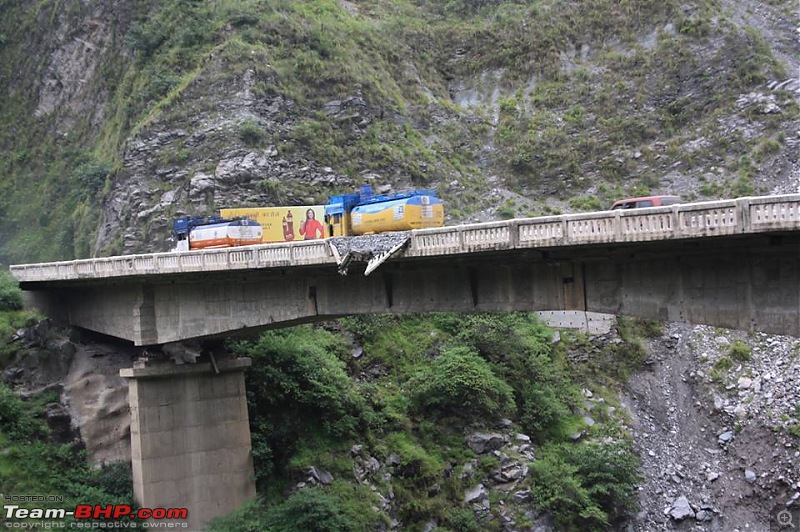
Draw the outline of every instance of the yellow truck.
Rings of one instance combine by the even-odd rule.
[[[325,205],[314,205],[312,206],[291,206],[248,208],[224,208],[220,210],[220,215],[224,218],[232,218],[247,217],[257,222],[263,227],[262,243],[287,242],[305,240],[322,239],[327,236],[324,225]]]

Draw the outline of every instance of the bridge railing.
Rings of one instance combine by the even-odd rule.
[[[684,204],[669,206],[540,217],[413,231],[407,256],[429,256],[443,254],[465,253],[485,249],[573,246],[577,245],[677,239],[800,229],[800,194],[779,196],[758,197]]]
[[[415,257],[460,254],[507,249],[569,246],[709,237],[721,235],[800,230],[800,194],[778,196],[754,197],[638,209],[539,217],[413,231],[405,256]],[[233,269],[253,269],[336,263],[326,242],[322,240],[197,251],[136,255],[49,263],[11,266],[11,271],[18,280],[25,282],[98,278],[205,271],[223,271]]]
[[[303,264],[335,263],[325,242],[321,241],[304,241],[290,244],[269,244],[254,246],[182,252],[134,255],[39,264],[17,265],[11,267],[12,273],[19,281],[28,282],[55,280],[70,280],[134,276],[139,275],[179,273],[198,271],[221,271],[233,269],[250,269],[293,266]]]

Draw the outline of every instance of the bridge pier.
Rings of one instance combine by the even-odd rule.
[[[255,488],[248,415],[245,392],[244,371],[251,364],[250,359],[219,360],[216,372],[210,363],[183,365],[165,365],[121,369],[120,375],[129,379],[129,398],[131,413],[131,442],[134,494],[137,504],[147,508],[188,508],[188,530],[199,530],[213,518],[235,510],[255,495]]]

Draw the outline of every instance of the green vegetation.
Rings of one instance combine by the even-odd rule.
[[[737,338],[730,346],[728,354],[730,357],[732,359],[739,362],[745,362],[751,360],[751,350],[750,346],[741,340]]]
[[[292,494],[286,501],[267,510],[252,503],[228,516],[214,520],[208,527],[209,532],[249,532],[259,530],[267,530],[277,532],[294,532],[300,530],[327,532],[348,532],[355,530],[341,509],[341,501],[334,496],[318,488],[308,488]]]
[[[244,143],[249,146],[258,146],[264,137],[264,131],[254,120],[246,120],[239,125],[239,136]]]
[[[585,197],[575,197],[569,199],[569,207],[575,211],[598,211],[603,210],[604,206],[595,196],[589,196]]]
[[[722,356],[713,364],[710,373],[711,378],[717,383],[723,383],[726,375],[734,365],[734,364],[730,357],[726,356]]]
[[[59,399],[54,391],[42,392],[23,402],[6,384],[0,382],[0,481],[0,493],[33,494],[58,494],[73,502],[78,501],[83,504],[132,504],[132,482],[130,464],[124,463],[107,464],[98,469],[91,468],[83,451],[76,446],[54,443],[44,417],[45,406]],[[8,272],[0,272],[0,372],[26,350],[21,342],[8,343],[16,329],[34,324],[40,317],[35,312],[22,310],[21,293],[17,283]],[[43,504],[32,502],[21,504],[26,508]],[[65,507],[51,501],[52,508]]]
[[[34,311],[22,310],[22,293],[16,280],[6,271],[0,271],[0,370],[13,360],[21,346],[15,342],[9,342],[16,331],[35,322],[40,316]]]
[[[546,457],[525,482],[536,494],[536,505],[551,512],[565,526],[595,527],[612,522],[631,507],[638,477],[636,460],[619,429],[619,420],[599,409],[591,411],[597,422],[588,433],[599,437],[582,443],[566,443],[583,425],[581,418],[583,375],[568,364],[563,352],[551,342],[552,333],[528,313],[473,315],[434,314],[403,317],[384,315],[345,318],[327,328],[304,326],[269,332],[254,340],[233,342],[235,353],[253,357],[253,366],[246,377],[256,474],[262,500],[215,523],[213,530],[264,530],[280,521],[288,528],[311,527],[305,516],[317,516],[330,529],[369,530],[390,517],[371,508],[381,506],[375,492],[349,482],[355,468],[351,448],[356,443],[364,448],[357,454],[389,461],[396,516],[411,529],[431,519],[456,530],[481,530],[472,511],[463,505],[463,492],[474,485],[452,472],[475,457],[464,440],[464,426],[479,421],[490,423],[507,415],[545,451]],[[333,474],[333,483],[299,491],[286,500],[285,495],[312,466]],[[500,467],[497,459],[489,455],[478,456],[478,468],[485,473]],[[342,337],[356,338],[364,353],[354,359]],[[659,328],[652,322],[637,322],[629,328],[654,332]],[[384,494],[389,485],[377,476],[371,478],[379,492]],[[579,501],[571,507],[563,502],[575,488]],[[602,443],[600,437],[611,437],[612,443]]]
[[[16,280],[12,277],[10,273],[6,271],[0,271],[0,312],[18,310],[22,309],[22,293]]]
[[[465,442],[465,428],[475,423],[492,424],[506,415],[537,443],[537,461],[530,463],[531,475],[520,482],[520,489],[531,489],[537,508],[550,512],[564,528],[598,529],[622,516],[633,504],[632,494],[639,479],[636,459],[619,426],[621,420],[608,414],[604,404],[615,404],[610,396],[588,412],[598,421],[590,428],[582,423],[584,374],[566,361],[565,352],[550,341],[553,333],[528,313],[475,315],[433,314],[403,317],[384,315],[348,318],[321,327],[303,326],[266,332],[256,339],[230,341],[233,353],[252,357],[253,364],[246,377],[253,452],[259,500],[211,524],[210,530],[366,530],[391,523],[389,515],[377,509],[390,488],[396,517],[411,530],[432,519],[454,530],[483,530],[471,508],[463,504],[465,490],[475,487],[467,466],[484,476],[500,468],[500,461],[492,454],[476,455]],[[45,405],[58,399],[52,392],[23,402],[8,387],[0,386],[0,482],[0,491],[57,493],[103,504],[130,502],[130,468],[125,464],[114,464],[92,471],[81,452],[68,445],[54,445],[42,416]],[[391,473],[391,481],[378,471],[365,471],[373,487],[352,480],[360,459],[374,457]],[[628,321],[619,325],[632,340],[636,331],[658,332],[657,323]],[[298,482],[308,478],[310,467],[331,474],[331,482],[298,488]],[[353,339],[364,348],[357,358],[350,353]],[[572,443],[571,435],[584,429],[587,438]],[[21,311],[4,311],[0,316],[13,315]]]
[[[607,387],[616,388],[621,383],[626,381],[633,372],[641,368],[647,357],[647,352],[644,345],[646,339],[660,336],[662,332],[660,322],[653,320],[643,320],[618,317],[618,329],[622,342],[606,345],[597,352],[593,352],[587,361],[577,368],[584,380]],[[559,349],[568,352],[592,351],[587,336],[579,333],[567,332],[562,334],[562,342]]]
[[[23,403],[5,384],[0,383],[0,444],[3,448],[0,458],[0,492],[22,494],[57,494],[65,496],[68,501],[78,501],[82,504],[132,504],[132,482],[129,464],[111,464],[98,469],[90,468],[84,453],[70,445],[49,443],[50,430],[42,419],[44,404],[53,400],[52,394],[45,394]],[[22,507],[40,506],[44,503],[21,503]],[[57,503],[45,503],[55,508],[64,506]]]
[[[546,446],[531,467],[535,480],[532,490],[534,498],[538,505],[550,509],[559,529],[596,531],[607,530],[610,521],[637,507],[635,485],[641,480],[638,463],[628,446],[624,444],[588,444],[577,446],[560,444]]]
[[[506,415],[510,412],[513,405],[512,389],[508,384],[494,375],[489,364],[474,351],[464,346],[444,350],[431,364],[420,369],[408,383],[411,405],[416,411],[434,415],[463,415],[467,417],[494,417]]]
[[[356,389],[339,357],[346,351],[342,339],[328,332],[307,327],[293,329],[283,329],[266,333],[254,342],[238,342],[232,346],[235,353],[252,357],[253,365],[246,382],[253,429],[253,454],[259,484],[263,484],[276,472],[280,472],[296,452],[301,441],[307,438],[337,439],[352,437],[369,421],[365,414],[366,402]]]

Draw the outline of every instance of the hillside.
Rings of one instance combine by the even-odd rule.
[[[363,0],[160,2],[0,0],[0,264],[167,250],[172,217],[185,213],[209,214],[223,207],[313,204],[366,183],[382,191],[435,187],[446,202],[446,224],[607,208],[614,199],[651,192],[681,194],[687,201],[800,191],[800,7],[788,0],[629,1]],[[597,337],[549,330],[529,315],[443,316],[373,316],[277,331],[217,348],[255,360],[247,381],[259,501],[215,525],[216,530],[254,530],[326,523],[328,530],[707,530],[762,530],[800,498],[797,339],[622,319],[613,332]],[[21,340],[44,326],[40,316],[21,310],[15,284],[0,271],[0,492],[60,492],[101,502],[131,499],[125,464],[91,471],[85,461],[128,460],[126,392],[118,373],[137,353],[96,339],[73,343],[60,330],[31,342]],[[35,473],[45,467],[56,474],[41,483]],[[71,419],[73,432],[47,426]]]
[[[446,3],[317,1],[136,3],[3,1],[0,23],[0,81],[5,103],[0,112],[3,179],[0,204],[0,260],[7,262],[48,260],[167,249],[171,218],[180,213],[209,213],[223,206],[308,204],[363,183],[396,190],[413,185],[436,187],[448,203],[448,223],[602,208],[620,196],[650,192],[680,193],[688,200],[797,190],[798,80],[800,50],[793,34],[796,7],[790,1],[658,2],[493,2],[454,0]]]

